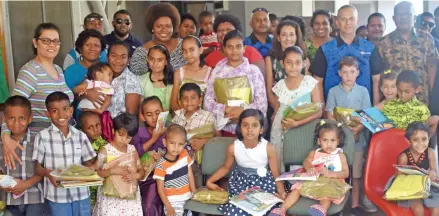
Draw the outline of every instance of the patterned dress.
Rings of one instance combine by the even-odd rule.
[[[304,77],[298,88],[294,90],[289,90],[286,85],[284,79],[279,81],[273,88],[273,91],[278,98],[279,98],[280,106],[275,116],[274,120],[272,124],[271,135],[270,141],[275,147],[281,172],[285,172],[285,167],[283,163],[283,137],[285,132],[282,127],[281,122],[283,118],[283,113],[286,108],[293,102],[299,98],[307,94],[311,95],[311,93],[318,81],[310,76],[304,76]],[[309,97],[309,102],[311,102],[311,97]]]

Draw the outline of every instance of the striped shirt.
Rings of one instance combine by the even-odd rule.
[[[217,47],[215,48],[219,49],[220,45],[217,39],[217,34],[214,32],[210,33],[212,34],[204,34],[199,37],[202,43],[202,46],[205,47]]]
[[[198,111],[194,113],[191,117],[187,118],[185,116],[185,110],[183,109],[175,111],[175,115],[173,119],[172,118],[172,122],[181,126],[182,126],[188,131],[198,128],[207,124],[214,124],[215,120],[213,114],[207,111],[200,108]]]
[[[32,107],[33,122],[50,122],[50,120],[46,117],[45,113],[46,109],[45,102],[46,97],[51,93],[56,91],[60,91],[66,93],[69,97],[71,102],[73,102],[74,96],[70,89],[67,87],[62,70],[59,66],[55,65],[54,66],[57,71],[59,76],[57,81],[49,76],[45,70],[35,61],[31,60],[24,65],[20,70],[16,81],[15,88],[12,94],[15,95],[20,95],[28,98],[31,103]],[[1,128],[2,133],[8,131],[6,124],[3,124]]]
[[[96,154],[89,140],[85,134],[72,126],[69,126],[69,133],[66,138],[61,131],[53,124],[51,126],[41,131],[36,135],[34,145],[36,149],[33,154],[33,160],[37,160],[44,168],[52,170],[65,168],[75,164],[81,164],[94,158]],[[58,188],[53,185],[46,176],[44,179],[44,197],[52,202],[61,203],[68,203],[85,199],[89,197],[89,191],[88,187],[74,188],[70,189]]]
[[[190,189],[188,173],[188,167],[192,165],[193,161],[186,150],[183,150],[178,157],[176,161],[171,161],[164,157],[162,157],[156,166],[154,172],[153,178],[164,181],[165,194],[170,202],[181,201],[185,201],[191,198],[192,194]]]
[[[10,169],[4,165],[4,155],[2,145],[0,140],[0,167],[5,175],[7,175],[24,180],[27,180],[35,175],[35,165],[32,159],[34,148],[33,136],[29,129],[28,129],[26,134],[19,143],[24,147],[25,151],[16,150],[17,154],[22,161],[22,165],[17,164],[17,170]],[[2,200],[6,200],[6,205],[14,205],[33,204],[44,203],[43,188],[41,182],[38,182],[25,190],[23,195],[17,199],[13,199],[12,194],[6,192],[2,190],[0,192]]]

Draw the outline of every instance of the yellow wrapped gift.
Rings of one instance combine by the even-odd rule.
[[[339,107],[335,107],[333,111],[333,114],[335,118],[338,122],[341,122],[351,127],[355,127],[361,123],[354,120],[353,121],[352,114],[354,111],[355,113],[355,109],[345,108]]]
[[[340,199],[344,197],[346,193],[350,190],[351,186],[342,180],[320,176],[316,181],[307,181],[303,183],[300,189],[300,194],[305,197],[313,199],[329,198],[330,199]]]
[[[252,100],[252,92],[250,84],[247,76],[237,76],[239,77],[225,78],[216,78],[214,82],[214,89],[216,100],[217,102],[222,104],[227,105],[229,100],[235,100],[244,101],[246,104],[250,104]]]
[[[213,124],[207,124],[200,127],[194,129],[187,132],[187,138],[188,140],[199,139],[209,139],[214,137],[215,127]],[[202,163],[202,149],[199,149],[198,151],[190,153],[197,163],[200,164]]]
[[[394,180],[392,184],[385,194],[383,198],[387,200],[405,200],[422,199],[428,197],[430,194],[430,180],[427,175],[398,175]]]
[[[320,111],[321,107],[321,103],[307,103],[302,105],[296,106],[294,109],[289,106],[284,110],[283,115],[283,119],[292,119],[296,121],[299,121],[307,118],[315,114]]]
[[[228,192],[226,191],[217,191],[209,190],[205,188],[201,188],[193,195],[192,199],[202,203],[209,204],[215,204],[219,205],[222,204],[226,204],[228,201]]]

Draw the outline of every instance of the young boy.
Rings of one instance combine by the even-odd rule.
[[[215,19],[214,15],[212,12],[208,11],[204,11],[200,13],[199,18],[200,27],[202,31],[199,37],[202,43],[203,47],[204,47],[208,48],[204,50],[202,56],[206,56],[211,52],[217,49],[219,49],[219,43],[217,40],[217,35],[213,30],[213,26]]]
[[[21,165],[17,165],[17,169],[11,169],[5,166],[3,149],[0,145],[0,166],[3,174],[11,176],[17,181],[17,186],[10,188],[2,188],[2,197],[5,198],[7,208],[14,216],[27,215],[33,215],[38,216],[43,215],[44,200],[41,181],[43,178],[35,174],[35,168],[32,156],[34,149],[34,144],[33,140],[34,136],[30,131],[28,127],[32,120],[31,109],[31,104],[29,100],[22,96],[12,96],[5,101],[4,120],[11,133],[11,138],[17,141],[24,147],[24,151],[16,151],[17,154],[21,159],[23,163]],[[16,199],[12,197],[23,193],[25,193]]]
[[[387,102],[384,106],[382,110],[383,114],[385,115],[395,123],[397,128],[406,129],[409,124],[415,121],[426,122],[429,127],[431,136],[435,133],[439,118],[438,116],[430,116],[431,114],[427,105],[426,105],[417,99],[416,94],[421,91],[420,84],[421,84],[421,80],[418,74],[413,71],[405,70],[400,73],[397,78],[397,89],[398,99]]]
[[[212,113],[209,112],[200,108],[202,101],[201,90],[199,86],[194,83],[187,83],[182,85],[180,89],[179,96],[183,109],[175,111],[175,115],[172,121],[174,123],[184,127],[186,131],[190,132],[190,131],[204,126],[210,124],[212,125],[212,134],[214,134],[215,119]],[[206,137],[201,139],[192,139],[189,143],[194,153],[199,150],[201,150],[208,140]],[[195,182],[197,188],[202,186],[202,174],[199,165],[196,161],[192,167],[193,172],[194,170]]]
[[[354,57],[346,56],[339,61],[339,75],[341,78],[340,84],[330,89],[327,100],[326,109],[328,119],[335,120],[333,113],[334,107],[352,108],[350,109],[361,110],[371,107],[369,93],[366,87],[357,84],[356,80],[359,74],[358,62]],[[363,166],[363,153],[366,149],[367,143],[366,137],[363,131],[364,128],[362,124],[359,124],[355,127],[350,127],[356,138],[355,153],[353,165],[352,202],[352,210],[356,215],[360,215],[362,212],[359,207],[360,192],[360,188]],[[371,212],[375,210],[370,206],[362,205],[363,209]],[[363,203],[368,203],[365,196],[363,197]]]
[[[69,119],[72,117],[73,109],[70,103],[68,95],[62,92],[53,92],[47,96],[45,102],[47,111],[46,112],[47,117],[51,119],[52,125],[38,133],[35,138],[35,150],[33,154],[33,160],[35,160],[36,174],[40,176],[44,177],[44,196],[49,208],[53,214],[69,216],[87,216],[91,215],[90,206],[89,190],[88,187],[83,187],[70,189],[58,188],[57,183],[54,177],[49,174],[56,169],[62,169],[74,164],[79,164],[84,163],[90,166],[90,162],[96,155],[86,135],[69,124]]]
[[[157,165],[156,165],[153,178],[156,179],[158,193],[163,203],[165,215],[171,215],[182,216],[184,212],[184,205],[187,200],[191,198],[192,195],[196,190],[194,179],[191,168],[193,161],[185,149],[187,133],[183,127],[179,125],[173,124],[167,128],[163,142],[166,148],[166,152]]]
[[[108,144],[106,140],[102,138],[102,132],[101,121],[99,115],[95,112],[89,111],[85,111],[83,112],[82,112],[79,118],[81,130],[85,133],[90,142],[96,154],[98,154],[100,148]],[[90,198],[92,209],[96,201],[97,193],[98,186],[94,186],[90,187]],[[95,163],[95,162],[97,158],[91,159],[91,163]],[[97,167],[94,168],[97,169]]]

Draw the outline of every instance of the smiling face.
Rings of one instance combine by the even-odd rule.
[[[296,77],[302,74],[301,73],[301,72],[304,66],[303,57],[298,53],[294,52],[290,52],[290,53],[286,55],[284,60],[281,60],[281,65],[283,66],[288,77]]]
[[[189,91],[183,91],[180,99],[183,107],[186,111],[186,112],[193,113],[197,111],[198,111],[199,108],[201,103],[201,97],[197,92],[193,90],[189,90]]]
[[[173,26],[171,18],[167,17],[160,17],[154,22],[153,29],[154,39],[155,39],[160,42],[167,42],[171,39],[173,32]]]
[[[220,24],[219,24],[217,28],[217,39],[220,44],[223,45],[223,40],[226,34],[230,32],[231,31],[235,30],[235,28],[232,23],[228,22],[224,22]]]
[[[52,123],[60,129],[68,127],[70,118],[71,118],[73,113],[73,109],[70,104],[71,103],[67,100],[62,100],[58,101],[54,101],[49,103],[46,113],[46,116],[51,119]]]
[[[163,72],[165,67],[167,63],[166,55],[158,49],[151,49],[148,53],[148,66],[152,72]]]
[[[314,34],[318,37],[323,38],[329,37],[330,31],[330,24],[329,19],[327,16],[323,15],[317,15],[314,20],[313,26],[313,30]]]
[[[297,41],[297,37],[296,32],[294,27],[289,25],[286,25],[282,27],[278,36],[277,37],[277,38],[280,43],[283,50],[284,50],[287,48],[295,45]]]
[[[33,43],[37,50],[37,55],[45,58],[52,59],[56,57],[59,52],[60,46],[60,44],[57,44],[52,41],[60,41],[59,34],[56,30],[50,29],[44,29],[46,30],[42,30],[40,35],[38,39],[33,39]],[[50,44],[47,44],[43,43],[43,40],[47,40],[47,39],[51,40]]]
[[[378,16],[373,16],[375,17],[371,17],[367,26],[368,38],[372,40],[376,40],[380,39],[383,35],[385,30],[385,24],[384,19]]]
[[[195,35],[196,33],[196,26],[194,22],[190,19],[184,19],[179,27],[179,34],[180,38],[184,38],[189,35]]]
[[[422,130],[417,130],[419,131],[415,131],[410,138],[409,142],[410,144],[410,148],[412,152],[417,152],[415,153],[421,154],[427,150],[429,141],[428,133],[427,132]]]
[[[253,13],[252,16],[250,24],[254,32],[262,34],[264,33],[268,33],[270,27],[269,14],[263,11],[257,11]]]
[[[248,116],[250,117],[243,118],[240,125],[242,135],[245,140],[250,141],[254,141],[258,140],[260,135],[263,134],[264,130],[262,125],[260,124],[259,119],[254,116]]]
[[[390,100],[395,98],[397,97],[398,89],[397,91],[396,79],[384,79],[380,88],[381,91],[386,100]]]
[[[203,52],[201,48],[199,47],[195,38],[188,38],[183,41],[182,46],[183,58],[189,63],[187,64],[192,64],[198,60],[199,61],[200,60],[200,56],[202,53]]]
[[[109,50],[108,57],[108,62],[113,72],[114,77],[116,77],[122,73],[125,69],[127,67],[128,61],[128,50],[125,46],[121,45],[116,45],[111,47],[111,50]]]
[[[94,61],[98,60],[101,52],[101,42],[99,38],[93,37],[89,37],[85,42],[81,48],[81,56],[86,60],[90,61]]]
[[[358,14],[356,10],[352,8],[345,8],[341,10],[339,10],[336,22],[339,28],[340,33],[345,34],[355,34],[356,28],[357,30],[358,20]]]

